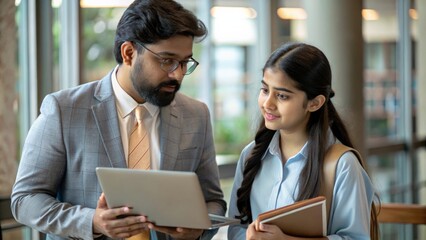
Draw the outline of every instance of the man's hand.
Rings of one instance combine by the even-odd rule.
[[[194,240],[198,238],[203,233],[203,229],[192,229],[176,227],[162,227],[156,226],[153,224],[149,224],[149,228],[154,230],[157,231],[162,232],[168,235],[170,235],[173,239],[182,240]]]
[[[143,231],[148,229],[148,224],[146,216],[135,216],[119,217],[129,213],[130,209],[127,207],[123,207],[111,209],[107,208],[106,200],[103,192],[98,201],[97,206],[93,220],[93,231],[94,235],[100,234],[105,235],[112,238],[127,238],[137,234]]]

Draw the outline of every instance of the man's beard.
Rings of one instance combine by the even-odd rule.
[[[156,86],[150,85],[148,79],[142,79],[143,73],[142,64],[137,64],[134,69],[131,73],[131,79],[133,86],[140,96],[147,102],[160,107],[168,105],[172,102],[175,96],[176,92],[180,89],[180,85],[178,81],[174,79],[169,80],[165,82],[163,82]],[[169,92],[161,91],[161,88],[165,86],[175,86],[175,92]]]

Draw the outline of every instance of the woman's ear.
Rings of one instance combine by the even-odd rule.
[[[308,111],[313,112],[314,112],[321,108],[325,102],[326,100],[326,99],[324,95],[319,95],[314,98],[315,99],[309,100],[308,105]]]
[[[123,60],[123,64],[127,65],[131,65],[133,59],[135,55],[136,57],[137,52],[132,42],[128,41],[124,41],[126,42],[123,42],[120,48],[121,52],[121,55]]]

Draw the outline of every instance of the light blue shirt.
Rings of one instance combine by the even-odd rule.
[[[329,239],[369,239],[371,205],[374,197],[374,190],[371,182],[367,174],[359,163],[357,158],[353,152],[346,152],[338,162],[336,173],[336,179],[333,194],[333,198],[327,232]],[[297,184],[301,171],[307,160],[307,142],[303,147],[296,155],[288,159],[283,166],[282,162],[279,143],[279,131],[274,136],[266,152],[262,158],[261,167],[253,183],[251,194],[251,209],[254,220],[261,213],[283,206],[294,203],[299,191]],[[243,149],[237,165],[231,197],[228,216],[233,217],[240,214],[236,205],[236,194],[241,184],[243,177],[244,163],[254,146],[254,141]],[[246,233],[247,225],[234,225],[229,227],[228,232],[228,240],[241,240],[246,239]]]

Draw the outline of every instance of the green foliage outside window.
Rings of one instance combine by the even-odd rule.
[[[246,116],[242,116],[231,119],[220,119],[215,121],[214,126],[215,142],[217,154],[240,154],[245,145],[249,143],[253,137],[252,131],[249,121],[250,117]]]

